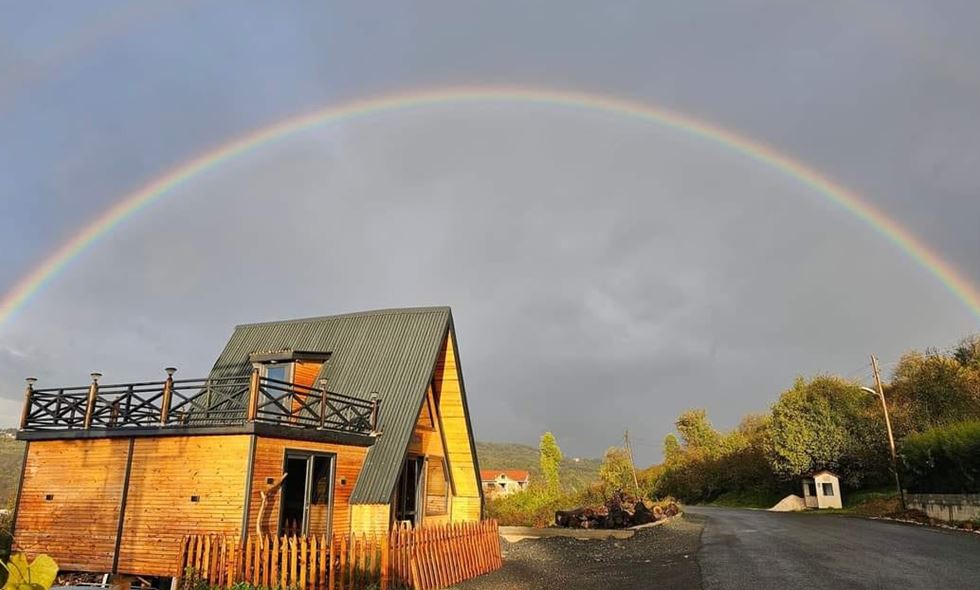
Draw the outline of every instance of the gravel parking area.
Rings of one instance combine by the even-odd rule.
[[[701,578],[697,558],[704,517],[686,515],[662,526],[638,531],[634,537],[624,540],[580,540],[565,538],[527,539],[514,543],[503,542],[504,567],[496,572],[457,585],[458,590],[506,590],[531,588],[549,590],[599,589],[604,590],[639,589],[699,590]]]

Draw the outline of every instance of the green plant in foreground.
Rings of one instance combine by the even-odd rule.
[[[0,563],[7,573],[7,581],[2,590],[50,590],[56,579],[58,571],[58,564],[49,556],[44,554],[37,556],[33,562],[29,563],[26,556],[22,553],[14,553],[7,564]]]

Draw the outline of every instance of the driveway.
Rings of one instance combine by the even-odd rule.
[[[698,590],[701,582],[696,558],[701,532],[699,517],[674,520],[663,526],[638,531],[634,537],[624,540],[583,540],[561,537],[522,540],[515,543],[503,541],[504,567],[495,572],[458,584],[458,590],[592,590],[624,590],[643,589]]]
[[[980,535],[885,522],[818,514],[774,513],[764,511],[694,507],[689,512],[702,517],[704,526],[698,558],[704,590],[815,588],[830,590],[900,588],[904,590],[927,589],[980,589]]]

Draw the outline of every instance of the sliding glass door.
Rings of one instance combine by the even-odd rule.
[[[281,498],[279,528],[281,534],[321,535],[331,533],[332,518],[333,487],[335,464],[335,455],[301,451],[286,451],[284,463],[284,471],[287,475],[281,491]]]

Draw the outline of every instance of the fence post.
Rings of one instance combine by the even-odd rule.
[[[33,394],[33,386],[36,382],[38,378],[32,377],[25,378],[26,384],[24,406],[22,412],[20,425],[20,429],[23,430],[27,427],[29,420]]]
[[[254,422],[257,416],[258,409],[259,385],[259,371],[258,367],[253,367],[250,380],[249,389],[249,394],[246,421],[250,422]]]
[[[164,387],[161,404],[160,426],[166,426],[168,422],[170,410],[172,403],[173,386],[174,384],[173,375],[178,370],[174,367],[168,367],[164,369],[168,375],[164,385]]]
[[[327,381],[325,378],[321,378],[318,382],[320,389],[319,422],[319,428],[324,429],[325,427],[327,411]]]
[[[389,567],[390,562],[389,547],[389,534],[382,534],[380,541],[380,578],[379,582],[380,590],[387,590],[389,585]]]
[[[103,375],[97,371],[90,374],[92,381],[88,394],[86,412],[84,420],[84,429],[89,429],[92,421],[98,394],[98,379]]]

